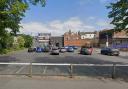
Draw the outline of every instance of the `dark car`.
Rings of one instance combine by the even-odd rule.
[[[52,48],[51,53],[53,55],[59,55],[59,49],[57,48]]]
[[[74,52],[74,49],[72,47],[68,47],[67,50],[67,52]]]
[[[110,48],[109,48],[105,47],[107,48],[102,48],[101,50],[101,54],[108,55],[113,56],[111,55],[119,56],[120,53],[118,49]]]
[[[34,52],[34,48],[28,48],[28,52]]]
[[[48,47],[44,47],[43,50],[43,52],[49,52],[50,50],[50,48]]]
[[[72,47],[75,49],[78,49],[78,47],[76,46]]]
[[[93,51],[93,48],[91,47],[81,47],[80,54],[87,55],[91,55]]]

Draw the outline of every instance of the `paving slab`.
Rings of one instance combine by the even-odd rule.
[[[108,79],[104,79],[88,78],[89,77],[81,78],[74,78],[70,79],[72,78],[58,77],[44,77],[46,78],[40,77],[35,77],[31,78],[25,77],[0,77],[0,89],[128,89],[128,83],[123,81],[117,80]]]

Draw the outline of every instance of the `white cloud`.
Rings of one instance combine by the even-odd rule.
[[[92,16],[91,16],[87,18],[90,20],[94,20],[96,18]]]
[[[114,25],[110,24],[110,21],[106,21],[106,20],[101,19],[97,21],[96,24],[98,26],[105,29],[108,28],[106,29],[113,28],[113,26]]]
[[[106,3],[107,4],[113,2],[117,2],[119,0],[99,0],[101,4],[102,3],[105,4]]]
[[[36,22],[22,23],[21,25],[24,27],[20,29],[21,33],[25,33],[29,34],[32,33],[36,34],[40,32],[46,33],[49,32],[47,33],[52,33],[52,35],[62,35],[70,29],[75,32],[78,31],[92,31],[96,30],[95,27],[91,26],[92,25],[84,24],[86,23],[82,21],[77,17],[74,17],[70,18],[67,20],[66,21],[56,20],[46,23]]]

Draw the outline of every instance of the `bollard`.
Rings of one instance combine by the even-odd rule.
[[[113,64],[112,75],[112,79],[115,79],[116,77],[116,64]]]
[[[30,63],[30,67],[29,72],[31,78],[32,76],[32,63]]]
[[[70,68],[70,78],[73,78],[73,65],[71,63]]]

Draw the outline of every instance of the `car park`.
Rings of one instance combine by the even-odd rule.
[[[81,47],[80,54],[87,55],[92,55],[93,49],[92,47],[83,47],[85,46]]]
[[[59,49],[57,48],[52,48],[51,53],[53,55],[59,55]]]
[[[113,55],[118,56],[119,56],[120,53],[118,49],[105,47],[106,48],[102,48],[101,50],[101,54],[113,56],[111,55],[115,56]]]
[[[60,50],[61,53],[63,53],[67,51],[64,47],[61,47]]]
[[[68,47],[67,50],[67,52],[74,52],[74,49],[72,47]]]

